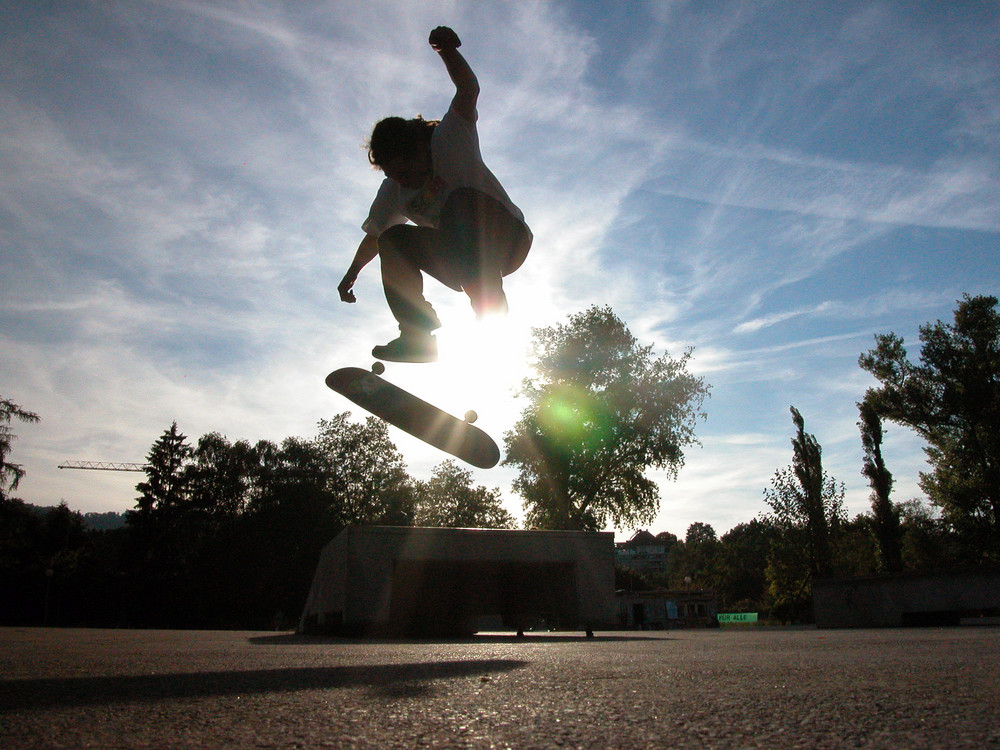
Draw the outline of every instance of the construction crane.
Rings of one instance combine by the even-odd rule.
[[[71,461],[66,461],[58,466],[59,469],[71,469],[138,472],[144,471],[150,466],[146,464],[119,462],[72,461]]]

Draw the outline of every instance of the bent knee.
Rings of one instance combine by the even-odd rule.
[[[519,269],[526,259],[532,244],[532,237],[525,231],[520,241],[514,243],[509,254],[505,265],[502,272],[504,277]]]
[[[380,253],[384,251],[397,252],[406,244],[406,236],[408,228],[406,225],[395,225],[382,232],[378,237],[378,248]]]

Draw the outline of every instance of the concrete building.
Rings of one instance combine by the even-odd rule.
[[[614,538],[612,533],[387,527],[351,527],[340,533],[323,551],[300,622],[300,632],[358,634],[470,634],[497,624],[520,631],[538,625],[588,631],[615,625],[614,576]]]
[[[997,624],[1000,620],[1000,569],[923,574],[904,574],[815,581],[813,588],[814,613],[817,626],[827,628],[926,626],[970,624]]]

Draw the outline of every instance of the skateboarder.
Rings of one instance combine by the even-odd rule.
[[[369,161],[385,175],[362,229],[366,232],[338,289],[342,302],[356,302],[352,288],[362,268],[379,255],[383,287],[390,310],[399,324],[400,336],[371,352],[378,359],[407,362],[428,362],[437,360],[437,344],[432,332],[442,325],[423,295],[423,273],[428,274],[455,291],[466,292],[478,317],[508,310],[501,279],[522,265],[533,239],[523,215],[482,160],[476,124],[479,86],[476,76],[457,48],[462,44],[453,29],[440,26],[430,33],[429,44],[440,56],[457,90],[448,111],[440,121],[389,117],[376,124],[369,141]]]

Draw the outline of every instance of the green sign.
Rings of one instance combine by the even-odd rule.
[[[758,613],[754,612],[755,613],[721,613],[717,615],[717,619],[720,624],[735,623],[754,623],[758,621]]]

